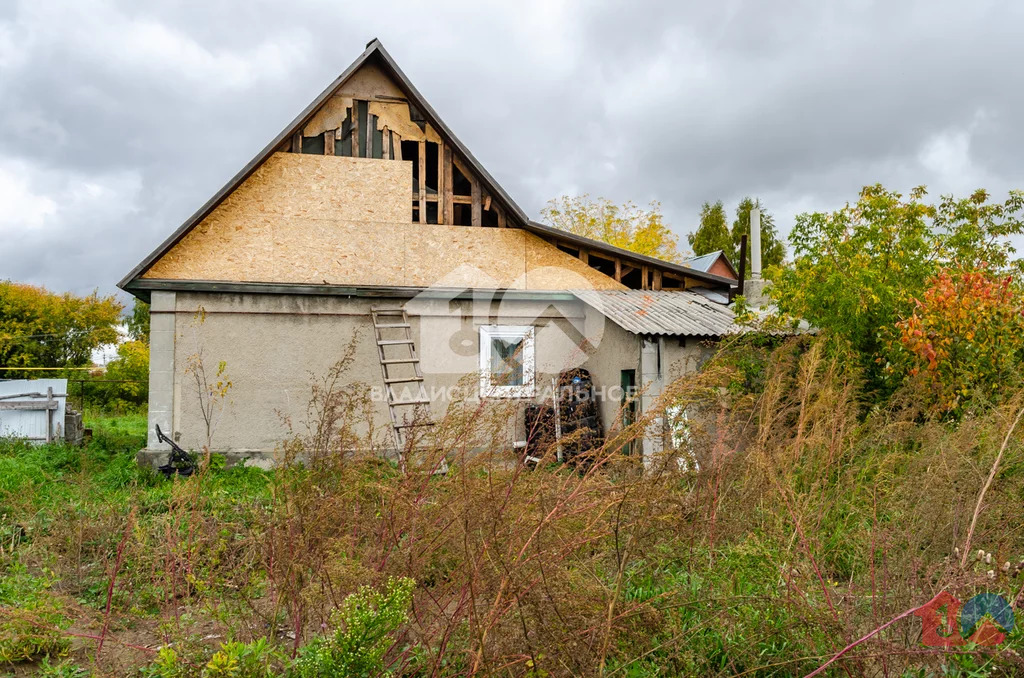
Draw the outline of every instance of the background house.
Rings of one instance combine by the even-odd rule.
[[[544,397],[544,388],[560,371],[580,366],[590,371],[599,389],[632,384],[655,394],[663,380],[696,368],[708,350],[694,339],[711,339],[731,330],[730,309],[708,298],[726,298],[734,282],[730,277],[633,253],[532,222],[438,117],[377,40],[217,194],[120,282],[120,287],[151,303],[150,437],[145,455],[155,459],[166,453],[153,432],[157,424],[186,447],[200,448],[209,433],[188,367],[201,355],[208,373],[223,361],[233,387],[213,440],[214,449],[233,456],[269,457],[285,434],[283,418],[302,419],[308,401],[310,374],[324,374],[355,338],[355,360],[347,377],[380,387],[387,396],[378,403],[382,422],[394,415],[398,438],[416,407],[437,416],[445,408],[444,389],[479,371],[479,396],[531,402]],[[606,428],[613,425],[622,397],[603,397],[598,410]]]
[[[722,250],[718,250],[713,252],[685,260],[683,265],[705,273],[708,273],[732,280],[738,280],[738,274],[731,262]]]

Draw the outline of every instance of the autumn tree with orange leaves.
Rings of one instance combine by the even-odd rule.
[[[1024,297],[1012,276],[995,274],[987,270],[956,270],[946,268],[932,278],[921,300],[914,300],[914,311],[897,325],[897,332],[891,345],[892,359],[888,367],[890,372],[906,375],[906,380],[922,383],[933,396],[931,405],[946,413],[958,415],[966,403],[994,403],[1021,385],[1021,367],[1024,363]]]
[[[874,400],[881,401],[906,381],[904,369],[931,369],[945,395],[939,400],[951,408],[962,402],[965,390],[973,394],[978,386],[1005,372],[1005,362],[1013,352],[998,337],[1005,337],[1014,288],[1011,282],[1000,288],[1008,275],[1017,279],[1023,269],[1010,237],[1024,233],[1024,193],[1012,190],[1003,202],[995,201],[982,189],[965,198],[943,197],[931,204],[923,186],[904,195],[876,185],[863,188],[858,201],[833,212],[798,215],[789,239],[795,259],[776,276],[770,292],[781,314],[805,320],[837,341],[859,365]],[[975,365],[975,351],[979,360],[993,359],[992,364]],[[937,364],[933,369],[929,356],[934,349]]]

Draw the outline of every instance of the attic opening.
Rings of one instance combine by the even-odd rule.
[[[481,226],[486,227],[498,227],[499,223],[497,211],[488,204],[487,207],[483,208],[481,212]]]
[[[403,160],[412,161],[412,193],[414,198],[418,198],[419,190],[419,145],[418,141],[404,140],[401,143],[401,156]]]
[[[452,172],[453,178],[453,195],[471,197],[472,189],[471,182],[466,178],[457,165],[453,164]]]
[[[472,210],[470,204],[465,204],[455,203],[453,206],[453,225],[460,226],[472,226]]]
[[[642,273],[640,268],[631,268],[627,273],[624,269],[621,281],[621,283],[627,287],[633,289],[642,289]]]
[[[325,137],[321,135],[313,137],[304,137],[302,140],[302,153],[307,154],[314,154],[323,155],[325,147]]]
[[[437,198],[439,186],[438,182],[439,174],[439,155],[438,144],[433,142],[425,142],[426,157],[425,168],[425,181],[428,198],[432,195]]]
[[[588,262],[591,267],[608,276],[614,277],[615,273],[615,264],[613,260],[595,255],[592,251],[588,258]]]
[[[424,170],[424,182],[425,188],[424,193],[421,197],[421,201],[425,200],[425,213],[424,222],[430,224],[438,224],[440,215],[439,198],[440,157],[439,144],[428,141],[421,145],[424,151],[425,157],[423,161],[419,163]]]
[[[672,276],[664,275],[662,281],[662,289],[668,290],[669,289],[685,289],[685,282]]]
[[[489,187],[482,183],[470,163],[442,138],[440,131],[428,118],[425,110],[415,102],[401,86],[373,64],[368,64],[339,86],[279,150],[296,153],[400,161],[407,163],[410,176],[409,218],[414,223],[493,227],[505,227],[509,215],[496,203],[491,205]]]

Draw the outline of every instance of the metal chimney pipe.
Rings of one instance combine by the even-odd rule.
[[[760,280],[762,270],[761,247],[760,208],[754,207],[750,213],[750,230],[751,252],[751,280]]]

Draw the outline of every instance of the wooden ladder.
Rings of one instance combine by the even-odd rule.
[[[371,308],[371,312],[382,375],[391,421],[394,428],[400,463],[404,466],[402,452],[412,433],[412,429],[434,426],[434,422],[422,416],[421,406],[429,406],[430,402],[424,384],[424,380],[412,335],[408,316],[403,308]],[[396,392],[396,386],[404,386],[402,398]],[[415,390],[416,396],[407,396],[410,390]],[[442,462],[443,472],[447,470],[446,462]],[[409,385],[415,385],[415,389],[410,389]]]

